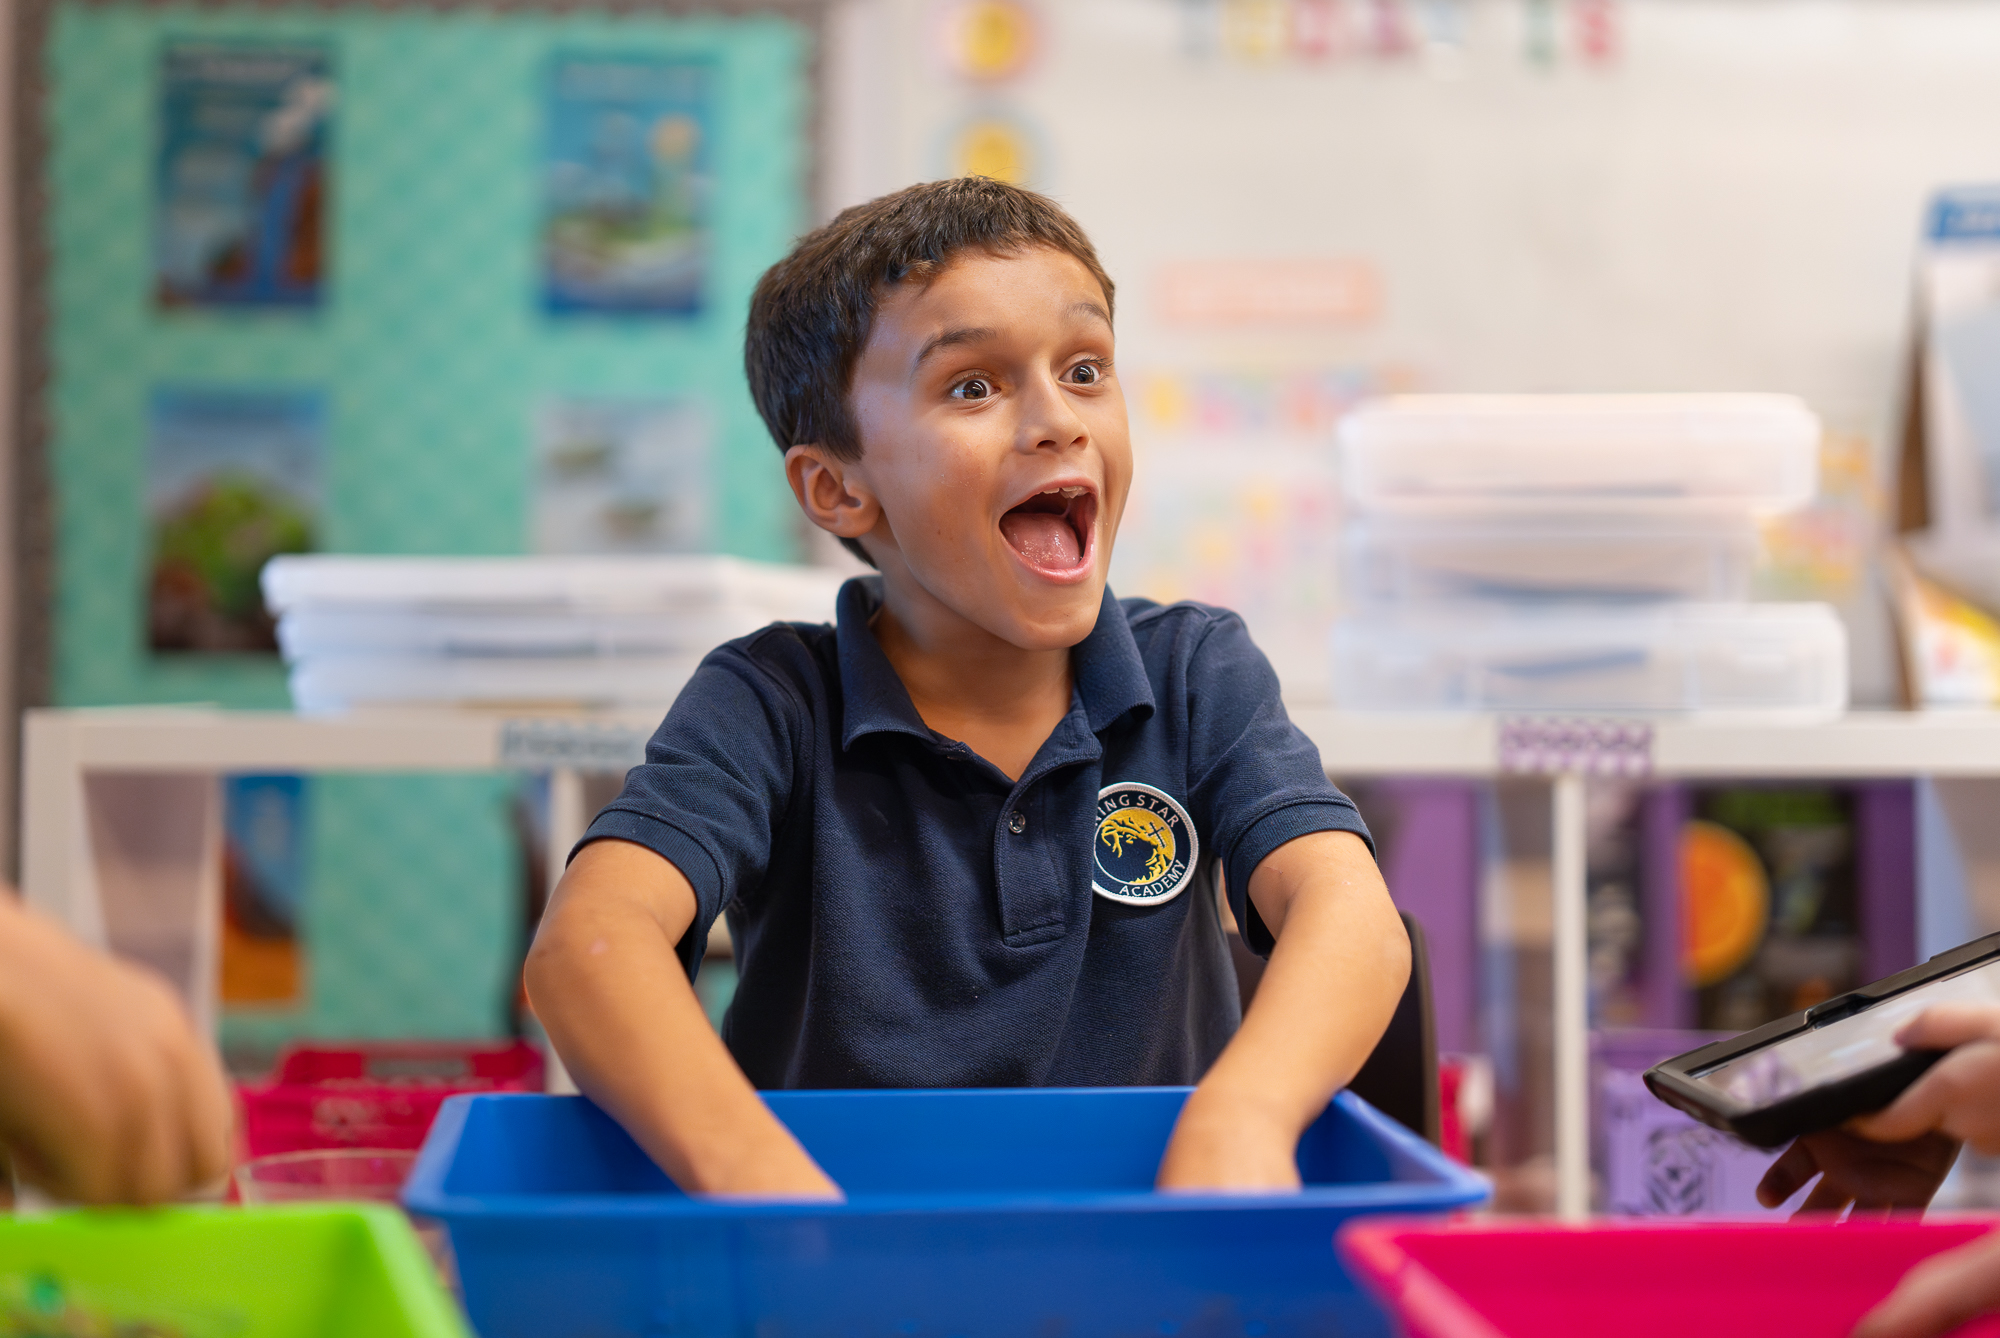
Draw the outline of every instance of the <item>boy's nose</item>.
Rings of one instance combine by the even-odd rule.
[[[1028,397],[1020,426],[1019,445],[1026,450],[1065,450],[1078,448],[1088,443],[1090,430],[1057,384],[1051,379],[1037,387],[1037,391]]]

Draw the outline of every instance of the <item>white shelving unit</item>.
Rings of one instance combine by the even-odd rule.
[[[1488,716],[1363,715],[1326,709],[1294,709],[1293,718],[1315,741],[1330,772],[1345,777],[1547,775],[1553,788],[1552,862],[1556,1160],[1558,1211],[1571,1218],[1587,1216],[1590,1196],[1587,1068],[1588,1044],[1585,779],[1595,772],[1688,780],[2000,776],[2000,712],[1858,712],[1829,721],[1664,719],[1656,721],[1505,720]]]
[[[1318,745],[1330,772],[1343,777],[1544,775],[1553,788],[1556,1159],[1559,1209],[1572,1218],[1587,1214],[1589,1197],[1584,784],[1594,772],[1670,779],[1956,777],[2000,776],[2000,713],[1858,713],[1827,721],[1501,719],[1487,716],[1367,715],[1299,706],[1292,717]],[[187,843],[183,879],[200,890],[197,903],[212,905],[219,879],[217,777],[230,772],[301,771],[545,770],[553,773],[550,852],[558,863],[586,823],[579,776],[587,772],[621,772],[639,759],[657,713],[511,715],[463,710],[362,711],[337,718],[179,708],[29,711],[24,723],[22,881],[26,899],[96,944],[110,942],[93,850],[92,777],[146,775],[193,799],[203,837]],[[191,955],[190,1002],[200,1017],[212,1017],[215,916],[199,915]]]

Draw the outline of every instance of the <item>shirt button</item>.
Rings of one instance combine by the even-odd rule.
[[[1027,825],[1026,816],[1018,809],[1010,813],[1008,820],[1008,828],[1011,833],[1018,835],[1025,833]]]

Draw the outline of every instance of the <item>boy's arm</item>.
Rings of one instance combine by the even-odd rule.
[[[613,1116],[686,1193],[838,1199],[841,1192],[764,1104],[710,1025],[674,949],[696,916],[697,898],[690,883],[673,864],[641,845],[607,838],[582,848],[560,881],[528,957],[525,983],[536,1012],[580,1089]]]
[[[1362,1067],[1393,1016],[1411,970],[1409,941],[1366,843],[1350,832],[1324,831],[1301,836],[1279,847],[1256,867],[1246,892],[1277,942],[1242,1026],[1186,1103],[1158,1172],[1158,1186],[1170,1190],[1297,1190],[1296,1145],[1300,1135]]]

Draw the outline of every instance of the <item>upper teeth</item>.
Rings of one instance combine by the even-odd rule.
[[[1044,495],[1059,493],[1068,498],[1073,498],[1086,491],[1085,487],[1080,485],[1053,487],[1043,490]]]

